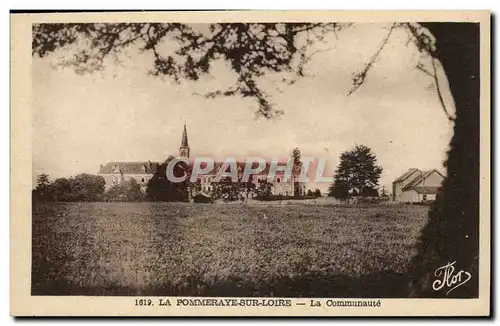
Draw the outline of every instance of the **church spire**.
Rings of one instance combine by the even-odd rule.
[[[190,152],[190,150],[188,142],[187,131],[186,124],[184,124],[184,127],[182,137],[181,144],[179,152],[181,157],[188,158],[189,158]]]
[[[182,137],[181,146],[182,147],[189,147],[188,143],[188,139],[187,134],[186,124],[184,124],[184,128]]]

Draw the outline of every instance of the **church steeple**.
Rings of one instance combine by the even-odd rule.
[[[189,158],[190,154],[190,149],[188,143],[187,131],[186,124],[184,124],[184,127],[182,136],[181,145],[179,151],[180,157],[187,158]]]

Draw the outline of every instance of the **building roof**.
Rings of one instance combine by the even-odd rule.
[[[116,173],[129,174],[152,174],[156,172],[160,165],[159,163],[155,162],[121,162],[117,161],[115,162],[108,162],[100,167],[98,174],[112,174]],[[205,175],[213,175],[217,174],[222,167],[225,162],[214,162],[214,167],[211,171],[203,173]],[[239,173],[243,173],[245,168],[246,162],[236,162],[237,168]],[[266,166],[263,171],[260,172],[256,175],[268,175],[270,168],[270,162],[266,162]],[[231,173],[231,165],[228,164],[226,171]],[[286,166],[286,163],[279,162],[277,166]],[[284,173],[283,171],[276,171],[276,175],[280,175]],[[202,162],[201,167],[202,169],[206,167],[206,163]],[[256,168],[258,163],[255,162],[252,168]],[[119,172],[114,172],[118,169]]]
[[[417,193],[422,194],[437,194],[440,187],[415,187],[413,188]]]
[[[409,170],[399,177],[392,183],[395,183],[400,182],[405,180],[416,172],[420,172],[420,170],[415,168],[410,168]]]
[[[205,192],[204,191],[200,191],[195,195],[194,194],[193,198],[203,197],[207,198],[211,198],[211,196]]]
[[[212,201],[212,200],[211,196],[206,193],[202,191],[201,191],[196,194],[196,195],[192,197],[193,201],[199,203],[207,203]]]
[[[155,172],[159,165],[157,162],[151,162],[108,162],[100,167],[98,174],[109,174],[118,173],[117,171],[122,174],[152,174]]]
[[[419,174],[416,178],[411,181],[405,186],[404,185],[403,190],[411,189],[413,188],[423,180],[424,180],[428,177],[434,172],[436,172],[441,176],[444,178],[444,177],[438,170],[434,169],[432,170],[425,171]]]

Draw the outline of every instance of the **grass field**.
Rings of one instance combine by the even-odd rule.
[[[33,215],[32,270],[32,295],[148,295],[249,296],[372,297],[397,297],[405,294],[408,281],[406,274],[418,234],[426,222],[428,208],[422,206],[334,207],[294,204],[278,206],[250,205],[237,204],[231,205],[175,203],[60,203],[41,208],[35,206]]]

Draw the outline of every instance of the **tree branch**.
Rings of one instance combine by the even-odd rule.
[[[443,110],[448,120],[453,122],[454,121],[455,121],[454,117],[451,116],[448,111],[444,102],[444,100],[442,96],[439,82],[437,74],[437,72],[435,60],[438,60],[433,57],[432,58],[432,63],[434,74],[434,79],[439,100]]]
[[[435,74],[434,74],[430,72],[419,63],[418,63],[416,67],[416,68],[420,70],[429,76],[433,78],[435,78]]]
[[[392,24],[389,30],[378,49],[375,53],[370,59],[361,72],[354,74],[353,81],[353,87],[349,90],[347,95],[351,95],[355,91],[363,84],[367,76],[368,72],[384,48],[388,41],[396,25]]]

